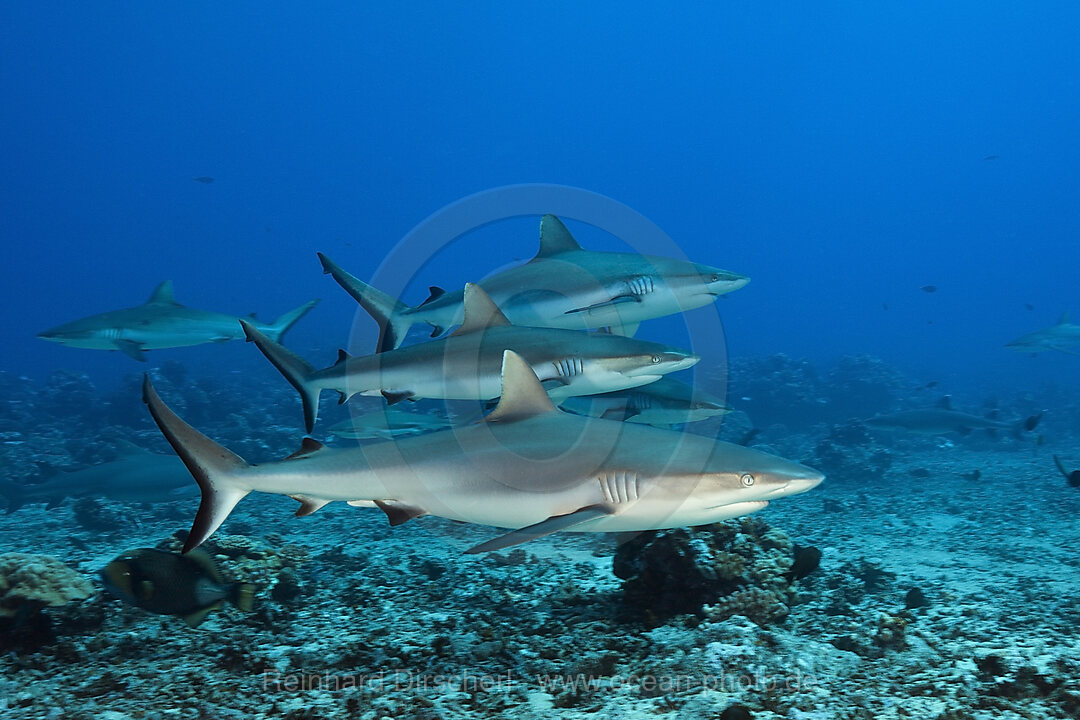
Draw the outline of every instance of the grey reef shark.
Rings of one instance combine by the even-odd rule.
[[[76,320],[40,333],[39,338],[73,347],[91,349],[118,350],[138,361],[145,361],[145,350],[181,347],[214,342],[218,343],[245,337],[236,316],[190,308],[176,302],[171,281],[164,281],[158,285],[148,300],[142,305],[103,313]],[[270,337],[279,340],[291,326],[318,303],[316,299],[284,314],[271,323],[257,322],[253,315],[246,320]]]
[[[1035,429],[1042,417],[1041,413],[1016,421],[999,421],[992,412],[987,418],[953,410],[949,396],[944,396],[935,408],[911,410],[876,416],[862,421],[865,425],[878,429],[932,435],[952,433],[967,435],[976,430],[982,430],[993,436],[999,431],[1006,431],[1018,438],[1024,433]]]
[[[319,396],[323,390],[337,391],[342,403],[354,395],[384,397],[391,404],[406,399],[433,398],[467,400],[491,400],[501,393],[500,375],[503,351],[510,348],[525,358],[552,396],[560,400],[571,395],[599,393],[653,382],[667,373],[691,367],[701,359],[696,355],[673,347],[622,336],[553,328],[513,326],[479,285],[469,283],[463,293],[464,319],[459,328],[448,337],[365,356],[350,356],[342,350],[335,364],[319,371],[298,355],[270,339],[249,322],[241,320],[245,333],[301,395],[306,430],[311,433],[317,418]]]
[[[658,426],[667,426],[689,423],[728,413],[732,410],[719,397],[669,376],[665,376],[657,381],[637,387],[600,394],[567,398],[559,405],[562,409],[579,414]]]
[[[410,435],[416,435],[448,428],[452,425],[452,419],[429,412],[422,412],[399,409],[402,406],[385,406],[379,409],[353,416],[330,427],[328,432],[340,438],[360,440],[373,439],[389,439]]]
[[[121,439],[118,456],[114,460],[79,470],[58,472],[35,484],[19,484],[0,479],[0,492],[7,500],[9,513],[28,503],[46,503],[47,510],[59,506],[67,497],[78,498],[93,496],[124,502],[142,502],[153,503],[170,501],[191,488],[190,475],[178,456],[155,454]]]
[[[561,531],[599,532],[648,530],[704,524],[756,512],[773,500],[811,490],[823,480],[821,472],[785,459],[709,438],[643,425],[573,415],[557,410],[526,361],[509,349],[504,354],[501,397],[495,409],[480,422],[428,434],[353,447],[331,448],[307,437],[298,451],[282,461],[252,465],[191,427],[165,406],[146,375],[143,390],[152,417],[197,481],[203,495],[184,552],[197,547],[216,531],[240,500],[253,491],[290,496],[301,503],[297,515],[309,515],[334,500],[382,508],[393,526],[427,514],[460,521],[509,529],[508,533],[467,550],[472,553],[496,550]]]
[[[582,249],[561,221],[551,214],[541,219],[539,252],[528,262],[492,275],[479,283],[514,325],[590,330],[608,327],[618,333],[632,336],[641,321],[679,313],[711,304],[717,297],[746,286],[750,278],[732,272],[683,260],[639,254],[589,251]],[[431,337],[437,337],[464,320],[464,292],[447,292],[434,286],[428,299],[413,308],[349,274],[320,252],[323,269],[380,322],[379,350],[399,347],[412,324],[424,322],[432,326]]]
[[[1024,335],[1006,344],[1006,347],[1017,351],[1035,354],[1048,351],[1056,351],[1072,355],[1080,354],[1068,348],[1080,344],[1080,325],[1071,324],[1069,312],[1064,312],[1056,325]]]

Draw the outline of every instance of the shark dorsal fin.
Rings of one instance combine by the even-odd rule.
[[[429,286],[429,297],[422,302],[419,307],[421,307],[430,303],[445,295],[446,291],[438,286]]]
[[[473,283],[466,283],[463,299],[464,311],[463,324],[452,334],[455,336],[484,330],[490,327],[512,325],[491,299],[489,295],[478,285]]]
[[[161,304],[178,305],[174,298],[172,280],[167,280],[162,282],[156,287],[146,304]]]
[[[1070,319],[1070,311],[1064,311],[1060,317],[1059,322],[1058,320],[1058,325],[1063,325],[1070,324],[1071,320]]]
[[[937,408],[943,410],[952,410],[951,395],[945,395],[940,398],[937,404]]]
[[[122,438],[118,438],[115,442],[117,447],[116,449],[118,457],[127,457],[137,455],[143,455],[150,454],[148,450]]]
[[[540,245],[536,258],[545,258],[569,251],[582,249],[559,218],[550,214],[542,216],[540,227]]]
[[[325,449],[325,445],[318,441],[310,437],[304,437],[300,449],[285,458],[285,460],[293,460],[306,457],[321,450]]]
[[[544,390],[531,367],[521,356],[511,350],[505,350],[503,355],[502,374],[502,395],[494,410],[485,418],[485,422],[512,422],[557,410]]]

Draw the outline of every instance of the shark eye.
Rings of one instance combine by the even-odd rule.
[[[651,359],[652,363],[654,364],[658,364],[660,363],[662,359],[660,355],[653,355]]]
[[[754,485],[755,479],[752,474],[747,473],[741,474],[740,480],[741,484],[745,487],[750,487]]]
[[[717,282],[721,279],[720,278],[719,274],[713,274],[711,277],[710,282]]]

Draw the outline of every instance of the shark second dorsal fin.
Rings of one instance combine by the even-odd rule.
[[[550,214],[542,216],[540,227],[540,243],[539,250],[534,259],[545,258],[569,251],[582,249],[559,218]]]
[[[156,287],[146,304],[159,304],[178,305],[174,298],[172,280],[167,280],[162,282]]]
[[[1071,323],[1070,315],[1070,311],[1064,311],[1060,317],[1057,325],[1065,325]]]
[[[953,410],[951,399],[951,395],[943,395],[939,400],[937,404],[937,408],[941,410]]]
[[[505,350],[503,355],[502,376],[502,395],[495,409],[485,418],[485,422],[513,422],[549,412],[556,412],[556,408],[538,380],[536,374],[520,355],[511,350]]]
[[[478,285],[473,283],[467,283],[463,294],[464,315],[463,324],[452,334],[455,336],[484,330],[490,327],[511,325],[511,323],[491,299],[489,295]]]
[[[304,437],[302,441],[300,449],[283,459],[286,460],[293,460],[306,457],[325,449],[325,445],[310,437]]]

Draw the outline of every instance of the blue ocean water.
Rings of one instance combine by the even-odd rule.
[[[642,3],[69,3],[50,1],[0,5],[0,230],[4,251],[0,269],[0,370],[43,387],[59,369],[85,374],[100,392],[136,393],[132,375],[174,360],[191,376],[235,380],[249,406],[267,401],[265,424],[232,428],[233,440],[266,457],[302,434],[292,391],[253,346],[239,342],[150,351],[146,367],[120,353],[70,348],[36,339],[37,333],[75,318],[142,303],[161,280],[173,280],[177,301],[192,307],[268,320],[314,297],[322,302],[289,333],[288,344],[321,368],[331,363],[338,347],[373,347],[377,329],[321,268],[315,253],[322,251],[362,280],[378,275],[388,254],[426,218],[476,193],[526,184],[575,188],[620,202],[658,227],[692,260],[751,276],[750,285],[716,301],[724,336],[694,338],[680,317],[646,322],[638,337],[707,349],[701,368],[723,361],[752,363],[779,354],[811,363],[823,378],[841,357],[872,355],[926,393],[892,399],[909,408],[951,393],[962,410],[999,398],[1006,417],[1043,408],[1058,453],[1076,440],[1078,357],[1061,351],[1031,355],[1004,347],[1010,339],[1054,324],[1065,310],[1080,316],[1080,56],[1076,41],[1080,7],[1070,2],[752,3],[657,5]],[[417,269],[402,299],[417,305],[434,285],[453,290],[535,255],[540,211],[478,227],[429,257],[409,257]],[[980,436],[961,462],[932,455],[947,446],[901,446],[915,472],[947,465],[950,478],[992,466],[997,448]],[[587,249],[626,251],[627,240],[568,215],[566,225]],[[1047,454],[1013,444],[1032,474],[1061,483]],[[815,441],[766,436],[778,451],[821,451]],[[782,418],[791,428],[839,422],[831,417]],[[304,530],[283,521],[279,530],[302,543]],[[69,451],[83,464],[99,458],[82,449]],[[62,428],[62,399],[49,408]],[[187,527],[186,510],[168,522]]]
[[[927,377],[998,390],[1063,378],[1073,358],[1049,355],[1033,359],[1001,348],[1015,335],[1051,324],[1078,301],[1071,268],[1077,260],[1078,58],[1070,36],[1077,12],[1070,4],[896,4],[824,3],[795,7],[740,3],[668,12],[642,5],[481,5],[466,11],[453,4],[300,6],[254,3],[166,8],[124,3],[76,7],[61,3],[10,4],[2,10],[3,233],[4,369],[38,376],[57,366],[84,369],[102,379],[130,369],[126,358],[41,344],[34,333],[84,314],[137,304],[163,279],[173,279],[179,300],[194,307],[269,317],[314,296],[326,299],[293,336],[302,344],[336,346],[355,309],[321,273],[313,252],[321,249],[361,278],[372,274],[388,248],[432,212],[471,193],[518,182],[559,183],[605,194],[650,218],[695,259],[752,276],[753,283],[721,304],[732,353],[783,353],[820,360],[858,351],[878,355]],[[450,287],[535,252],[535,226],[521,223],[495,242],[447,251],[425,280]],[[251,356],[235,348],[209,348],[215,359]],[[588,245],[601,248],[615,239],[586,235]],[[203,349],[169,352],[182,359],[199,357]]]

